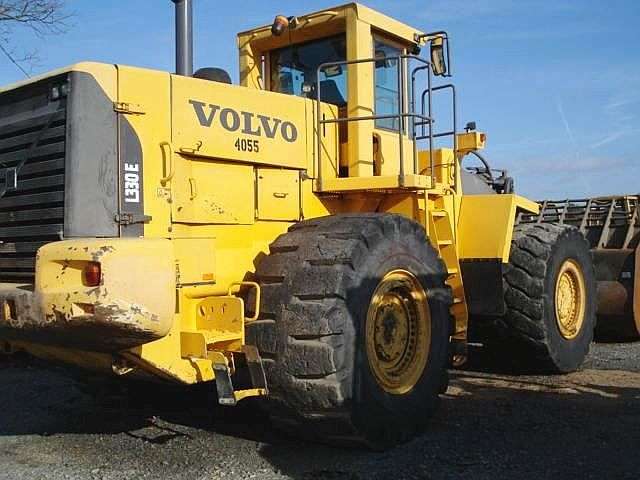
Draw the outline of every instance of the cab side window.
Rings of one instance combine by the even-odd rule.
[[[401,49],[390,45],[378,40],[374,40],[374,55],[376,59],[375,66],[375,115],[399,115],[398,65],[398,57],[403,53]],[[376,119],[375,124],[376,128],[381,128],[395,131],[399,130],[400,124],[398,118]]]

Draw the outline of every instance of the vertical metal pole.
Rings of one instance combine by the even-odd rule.
[[[322,181],[322,140],[320,130],[324,124],[321,125],[321,83],[320,76],[323,69],[321,64],[316,71],[316,135],[317,142],[316,146],[317,150],[317,187],[320,192],[323,188]],[[338,177],[339,175],[340,161],[338,152],[337,163]],[[339,137],[338,142],[339,144]]]
[[[176,74],[184,76],[193,76],[193,43],[192,0],[171,0],[175,3],[175,8],[176,66]]]
[[[399,122],[399,155],[400,159],[399,172],[399,182],[401,187],[404,186],[405,175],[404,174],[404,147],[403,143],[404,125],[404,119],[403,115],[404,111],[404,95],[403,90],[404,82],[403,57],[399,56],[397,59],[398,77],[398,106],[399,112],[398,116]]]
[[[634,209],[630,219],[627,231],[624,242],[622,248],[625,249],[629,248],[631,242],[635,234],[636,230],[636,225],[638,221],[639,215],[639,206],[632,207],[630,204],[630,208]]]
[[[453,144],[454,154],[453,152],[454,160],[453,170],[454,178],[454,184],[457,192],[458,185],[455,184],[457,178],[458,170],[460,167],[460,162],[462,161],[462,157],[458,157],[457,130],[457,99],[455,85],[451,85],[452,90],[453,110]]]
[[[418,174],[418,150],[416,138],[416,124],[415,109],[415,85],[416,81],[414,73],[417,69],[412,70],[411,81],[411,87],[410,91],[411,93],[410,112],[408,112],[411,116],[407,117],[409,123],[410,131],[409,135],[413,144],[413,174],[416,175]],[[411,58],[407,58],[407,69],[411,68]]]
[[[428,116],[429,120],[428,124],[429,130],[429,168],[431,180],[431,187],[434,188],[435,186],[435,175],[433,161],[433,124],[432,101],[432,68],[430,63],[427,78],[428,102]]]
[[[453,100],[453,129],[454,135],[453,137],[454,153],[457,153],[457,101],[457,97],[455,85],[451,85]]]

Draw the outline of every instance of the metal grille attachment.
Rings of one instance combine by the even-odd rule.
[[[640,196],[617,196],[615,197],[603,197],[597,198],[539,202],[541,208],[539,214],[533,214],[525,212],[520,213],[517,220],[518,223],[556,223],[573,225],[580,229],[591,244],[592,249],[620,249],[635,248],[640,240],[640,211],[638,207],[640,200]]]

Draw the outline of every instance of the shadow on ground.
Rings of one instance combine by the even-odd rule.
[[[25,436],[48,437],[73,436],[74,442],[83,442],[83,437],[98,435],[102,442],[111,442],[109,455],[117,454],[117,445],[123,443],[123,449],[139,444],[151,445],[156,455],[186,459],[183,472],[202,467],[207,460],[207,451],[215,452],[216,458],[232,457],[240,464],[261,462],[269,466],[269,473],[263,468],[254,472],[246,464],[242,471],[255,478],[334,479],[421,478],[514,478],[525,479],[556,478],[637,478],[640,437],[640,372],[620,370],[601,370],[599,364],[571,375],[554,377],[514,376],[490,371],[480,355],[466,370],[452,372],[451,385],[427,433],[411,442],[384,453],[339,449],[292,440],[276,433],[266,417],[252,404],[230,408],[215,407],[213,392],[197,389],[180,391],[147,387],[119,395],[86,395],[78,383],[61,372],[44,369],[39,364],[23,360],[0,361],[0,438]],[[201,451],[204,458],[196,465],[192,451]],[[163,465],[159,463],[154,473],[162,479]],[[91,451],[99,459],[100,452]]]

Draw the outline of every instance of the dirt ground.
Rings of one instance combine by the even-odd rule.
[[[51,371],[24,359],[0,359],[0,479],[191,479],[239,478],[272,479],[348,479],[461,478],[484,479],[510,478],[539,480],[550,478],[638,479],[640,464],[640,344],[596,344],[584,369],[572,375],[551,377],[504,375],[477,351],[466,370],[451,372],[451,385],[427,433],[408,444],[384,453],[331,448],[290,439],[275,433],[267,420],[254,407],[219,408],[193,392],[172,393],[138,392],[137,398],[97,399],[82,392],[80,385],[61,371]]]

